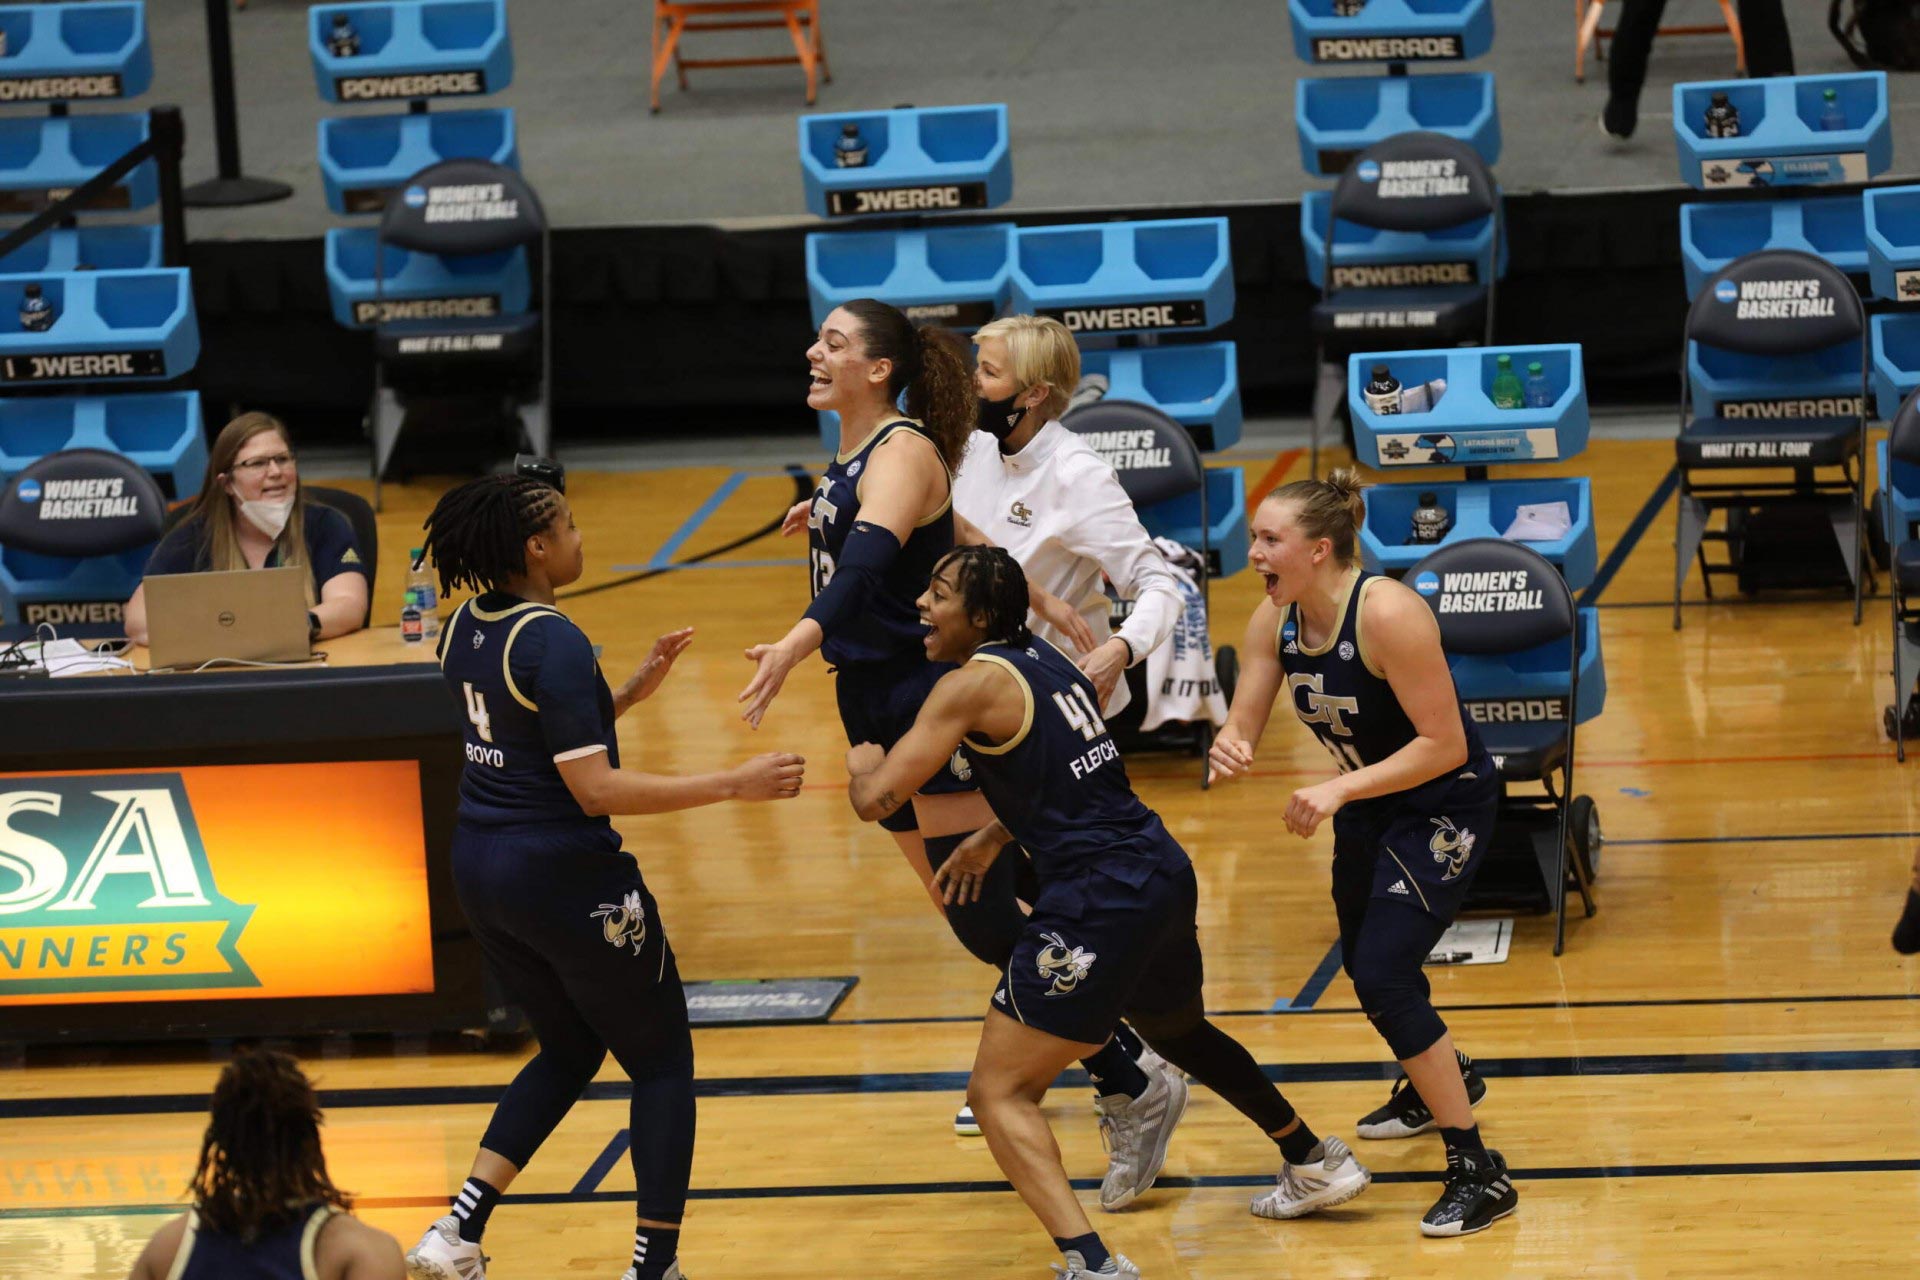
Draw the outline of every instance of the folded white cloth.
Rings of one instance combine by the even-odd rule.
[[[1183,545],[1164,538],[1154,538],[1153,544],[1167,560],[1168,568],[1177,581],[1183,604],[1168,641],[1151,650],[1147,658],[1146,683],[1148,706],[1140,728],[1149,732],[1167,721],[1190,722],[1206,719],[1217,726],[1225,723],[1227,708],[1217,675],[1209,639],[1205,601],[1197,576],[1203,571],[1198,554]]]
[[[1524,541],[1554,541],[1565,537],[1572,527],[1569,504],[1562,501],[1537,504],[1523,504],[1518,507],[1514,519],[1501,535],[1505,540]]]

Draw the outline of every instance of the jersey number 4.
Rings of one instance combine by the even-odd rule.
[[[1091,741],[1107,731],[1106,725],[1083,686],[1075,684],[1069,692],[1055,692],[1051,697],[1071,727],[1082,733],[1084,739]]]
[[[486,707],[483,695],[475,690],[472,682],[463,682],[463,686],[468,717],[481,740],[487,742],[493,742],[490,726],[490,714]]]

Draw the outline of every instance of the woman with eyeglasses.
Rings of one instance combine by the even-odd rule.
[[[368,572],[347,517],[335,509],[308,501],[302,494],[295,455],[285,426],[270,414],[249,411],[227,424],[212,443],[203,484],[186,517],[158,543],[145,569],[146,576],[296,566],[308,567],[309,628],[313,640],[329,639],[363,627],[369,602]],[[143,583],[125,604],[125,632],[136,644],[149,642]]]

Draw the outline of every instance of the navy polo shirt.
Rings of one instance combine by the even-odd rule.
[[[317,598],[321,587],[339,573],[356,572],[368,577],[369,572],[356,545],[351,524],[345,515],[330,507],[308,501],[304,510],[307,557]],[[203,521],[192,517],[175,528],[156,546],[144,570],[146,576],[203,572],[211,570],[210,550],[205,539]],[[280,561],[277,546],[262,567],[277,567]]]

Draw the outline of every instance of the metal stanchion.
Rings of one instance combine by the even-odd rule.
[[[270,202],[290,197],[293,187],[280,181],[243,176],[241,168],[230,23],[226,0],[205,0],[208,34],[208,48],[218,163],[217,176],[185,188],[184,201],[189,207],[228,207]]]

